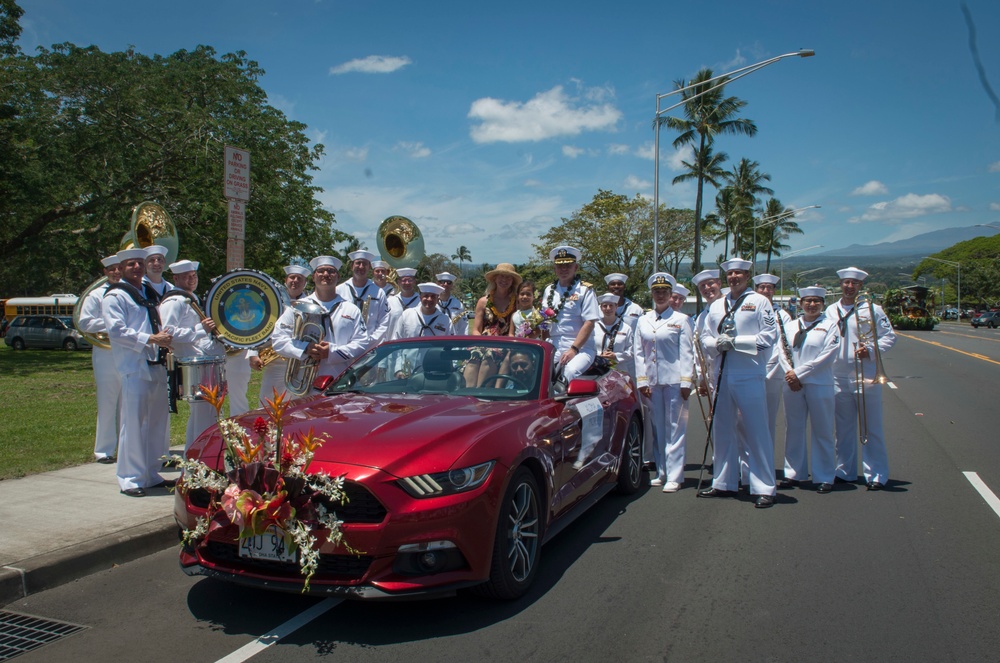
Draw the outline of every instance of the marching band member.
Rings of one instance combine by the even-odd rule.
[[[92,364],[96,386],[97,398],[97,421],[94,452],[96,462],[106,464],[115,463],[119,439],[120,419],[121,378],[115,368],[114,358],[110,349],[93,345]],[[106,327],[102,313],[102,301],[109,285],[119,282],[121,278],[120,260],[116,254],[102,259],[103,272],[107,279],[106,284],[91,291],[81,306],[78,324],[80,330],[91,334],[106,333]]]
[[[397,272],[400,292],[388,297],[389,321],[386,339],[393,339],[393,330],[403,312],[411,308],[420,307],[420,294],[416,289],[416,268],[399,268]]]
[[[443,287],[435,283],[426,282],[418,285],[420,305],[414,308],[409,308],[403,311],[394,327],[392,339],[398,339],[431,336],[439,336],[454,335],[454,330],[450,320],[447,315],[439,310],[438,305],[440,296],[444,291]]]
[[[788,313],[779,308],[774,308],[773,298],[776,290],[776,285],[780,280],[778,276],[767,274],[761,274],[753,277],[754,290],[768,299],[775,311],[779,334],[778,342],[771,348],[771,355],[767,362],[766,375],[766,391],[769,428],[772,440],[776,439],[776,421],[785,383],[783,370],[779,362],[779,357],[782,353],[788,328],[792,321]]]
[[[377,345],[387,338],[389,323],[389,308],[385,292],[367,277],[375,255],[368,251],[358,250],[347,255],[351,260],[352,278],[337,286],[337,293],[344,299],[354,304],[360,310],[367,313],[362,322],[367,331],[369,339],[366,349]]]
[[[618,273],[613,273],[605,276],[607,291],[617,296],[617,302],[616,315],[634,330],[639,317],[643,315],[643,308],[625,296],[625,288],[628,277],[624,274]]]
[[[578,262],[582,255],[581,250],[568,246],[558,246],[550,252],[549,257],[553,262],[557,280],[545,288],[542,299],[543,311],[552,310],[555,314],[550,323],[549,340],[556,348],[556,360],[563,369],[563,377],[567,384],[588,369],[596,357],[596,347],[593,336],[594,325],[601,317],[596,297],[590,284],[581,282],[578,272]]]
[[[365,352],[370,341],[366,332],[360,309],[340,294],[337,287],[338,273],[342,262],[333,256],[319,256],[310,261],[313,272],[314,291],[303,299],[316,303],[327,312],[324,318],[325,340],[316,343],[291,337],[297,312],[290,306],[279,317],[272,335],[272,347],[279,354],[289,359],[300,360],[311,358],[319,363],[317,376],[337,376],[357,357]]]
[[[256,350],[251,350],[247,352],[249,364],[253,370],[263,370],[259,398],[259,406],[263,408],[266,401],[274,398],[276,393],[280,395],[285,389],[285,375],[287,367],[287,361],[285,357],[277,356],[271,359],[265,366],[260,359]],[[306,296],[305,288],[307,283],[307,279],[311,274],[311,269],[298,265],[284,266],[286,276],[284,281],[285,287],[292,302]]]
[[[157,304],[167,292],[173,289],[173,285],[163,279],[163,273],[166,267],[165,256],[168,251],[166,247],[153,244],[144,249],[146,256],[145,275],[143,279],[143,288],[145,292],[145,297]]]
[[[173,276],[175,288],[162,299],[159,308],[162,324],[172,330],[173,335],[172,352],[176,358],[205,356],[225,358],[225,348],[213,336],[216,326],[211,317],[202,318],[197,314],[184,293],[194,298],[198,283],[198,261],[182,260],[170,264],[169,269]],[[216,412],[213,406],[206,401],[191,402],[185,437],[185,453],[196,438],[216,421]]]
[[[681,284],[678,283],[674,288],[670,298],[669,304],[675,311],[683,313],[683,308],[690,293],[688,289]]]
[[[372,266],[372,279],[374,283],[384,291],[387,297],[396,293],[396,287],[388,281],[391,270],[390,264],[382,260],[373,260],[371,264]]]
[[[606,293],[598,297],[599,307],[603,317],[595,324],[594,335],[598,356],[603,357],[608,360],[613,367],[631,378],[633,384],[636,383],[635,361],[633,355],[633,328],[626,322],[617,316],[618,296],[613,293]]]
[[[774,472],[774,447],[768,424],[765,388],[765,371],[771,348],[777,340],[778,333],[773,309],[766,298],[748,289],[751,261],[734,259],[722,263],[730,290],[727,296],[712,303],[706,320],[704,346],[709,356],[719,357],[718,373],[721,377],[715,413],[714,479],[712,487],[698,493],[699,497],[711,498],[729,495],[738,490],[740,470],[737,419],[741,418],[746,434],[750,493],[757,496],[755,506],[762,509],[773,506],[776,492]]]
[[[864,477],[868,490],[881,490],[887,481],[889,473],[887,451],[882,422],[882,385],[872,381],[877,376],[871,333],[859,338],[857,317],[861,318],[864,328],[877,333],[879,351],[883,353],[891,349],[896,339],[888,318],[880,306],[873,305],[875,321],[871,323],[871,311],[866,305],[854,313],[856,301],[868,273],[855,267],[838,270],[842,294],[842,299],[826,308],[826,315],[838,323],[841,341],[834,363],[834,373],[836,408],[836,434],[837,480],[852,482],[857,479],[858,411],[860,388],[857,382],[858,361],[865,381],[864,390],[865,416],[867,428],[867,444],[862,445],[862,461]]]
[[[146,299],[141,291],[147,253],[142,249],[128,249],[118,252],[122,267],[122,281],[109,286],[102,302],[102,311],[117,371],[122,378],[122,433],[119,443],[116,473],[121,492],[132,497],[145,497],[147,488],[171,486],[174,482],[164,480],[158,473],[163,448],[170,448],[167,436],[169,423],[166,393],[166,374],[159,349],[169,348],[172,342],[170,329],[161,329],[159,317],[155,304]]]
[[[812,479],[819,493],[832,492],[836,468],[834,428],[834,409],[835,405],[833,363],[841,339],[836,322],[825,315],[824,309],[826,290],[819,286],[800,288],[798,292],[804,314],[785,328],[789,343],[779,354],[779,360],[784,373],[786,433],[783,477],[790,483],[804,481],[810,476],[806,426],[808,418],[812,445]]]
[[[675,278],[670,274],[659,272],[652,275],[648,280],[654,307],[637,321],[633,343],[638,390],[650,400],[654,436],[653,453],[657,476],[650,481],[653,486],[663,486],[663,492],[670,493],[679,491],[684,481],[685,447],[684,443],[688,414],[688,402],[694,374],[693,324],[688,316],[674,310],[669,304]]]
[[[438,306],[448,317],[452,323],[455,335],[466,335],[468,331],[468,321],[465,314],[465,308],[461,300],[453,295],[453,286],[457,276],[448,272],[442,272],[435,276],[438,285],[444,287],[444,291],[441,295]]]

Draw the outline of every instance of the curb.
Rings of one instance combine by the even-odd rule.
[[[4,605],[35,593],[61,585],[102,570],[158,552],[178,544],[177,526],[172,515],[167,516],[62,550],[33,557],[0,568],[0,605]]]

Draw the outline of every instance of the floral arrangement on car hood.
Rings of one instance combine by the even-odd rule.
[[[200,460],[184,459],[176,463],[184,470],[176,488],[184,492],[202,488],[210,494],[210,501],[206,514],[198,519],[195,527],[183,533],[183,544],[196,547],[206,545],[209,534],[220,528],[238,526],[240,541],[250,537],[276,531],[282,537],[289,553],[297,553],[301,574],[305,577],[303,592],[307,591],[319,561],[319,547],[325,542],[344,545],[352,553],[358,553],[343,543],[340,520],[327,504],[348,502],[343,487],[343,477],[331,477],[324,473],[306,474],[316,450],[325,442],[325,436],[316,436],[312,430],[283,436],[282,425],[287,406],[286,393],[274,393],[274,399],[266,400],[265,409],[269,418],[257,417],[251,432],[234,420],[220,417],[226,393],[217,386],[199,388],[205,399],[216,408],[219,429],[224,443],[224,470],[219,472]]]

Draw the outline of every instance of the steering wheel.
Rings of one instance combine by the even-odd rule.
[[[529,386],[521,379],[509,374],[496,374],[489,377],[487,380],[502,380],[509,381],[515,388],[527,390]]]

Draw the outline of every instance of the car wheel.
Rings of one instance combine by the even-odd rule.
[[[24,341],[19,337],[15,337],[17,338],[12,339],[10,345],[13,350],[25,350],[25,345]]]
[[[76,341],[72,338],[66,338],[63,343],[63,350],[74,351],[78,348]]]
[[[540,498],[537,481],[531,471],[521,466],[515,473],[500,504],[497,527],[492,556],[489,581],[476,588],[479,593],[492,598],[510,600],[522,596],[529,588],[537,572],[540,556],[542,533]]]
[[[996,328],[996,324],[992,321],[990,321],[987,326],[992,329],[992,328]]]
[[[634,494],[640,488],[642,476],[642,464],[643,430],[638,418],[634,416],[629,424],[623,443],[622,456],[620,461],[617,488],[619,493],[627,495]]]

